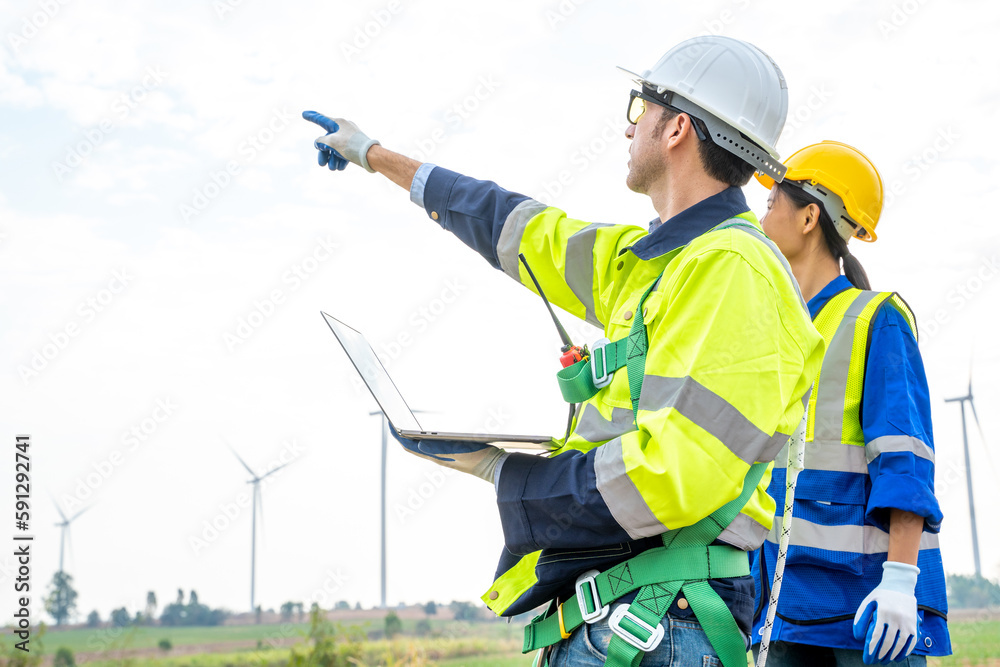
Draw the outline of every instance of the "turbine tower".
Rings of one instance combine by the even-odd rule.
[[[945,399],[945,402],[959,402],[961,411],[965,467],[966,471],[971,527],[975,572],[977,578],[981,578],[981,569],[978,536],[974,502],[974,497],[971,472],[971,463],[970,459],[965,411],[965,402],[968,401],[977,426],[982,436],[982,431],[975,408],[971,386],[971,368],[967,394],[963,396]]]
[[[64,550],[69,537],[69,527],[72,522],[90,508],[82,509],[68,519],[56,502],[57,511],[63,520],[55,525],[61,528],[60,547],[59,572],[64,572]]]
[[[246,483],[253,485],[252,514],[251,545],[251,585],[250,589],[251,607],[251,613],[256,612],[255,597],[255,559],[256,537],[256,518],[258,505],[261,505],[261,514],[262,512],[262,503],[260,489],[260,482],[277,471],[287,466],[290,462],[277,466],[263,475],[258,476],[253,470],[236,452],[231,446],[230,448],[232,452],[253,478]]]
[[[381,416],[381,518],[381,562],[380,579],[381,583],[380,594],[380,608],[386,609],[386,468],[388,431],[390,425],[386,416],[381,410],[369,412],[371,416],[377,415]],[[428,412],[421,410],[411,410],[414,414]]]

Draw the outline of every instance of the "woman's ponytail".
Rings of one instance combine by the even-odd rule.
[[[860,262],[846,247],[845,241],[845,254],[841,257],[844,273],[847,278],[856,288],[864,290],[871,290],[871,286],[866,272]]]

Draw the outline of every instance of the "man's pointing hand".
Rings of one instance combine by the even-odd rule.
[[[318,160],[319,166],[328,166],[330,170],[343,170],[349,161],[359,165],[371,173],[375,171],[368,163],[366,156],[369,149],[380,142],[369,138],[353,122],[340,118],[333,119],[314,111],[305,111],[302,115],[305,120],[315,123],[329,133],[315,140],[314,145],[319,151]]]

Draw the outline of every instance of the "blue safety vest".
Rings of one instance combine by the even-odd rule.
[[[933,495],[933,445],[930,435],[926,385],[916,346],[915,319],[898,294],[857,290],[840,276],[809,302],[815,325],[827,342],[827,351],[810,399],[805,466],[797,481],[788,552],[772,640],[860,650],[863,642],[852,637],[853,618],[861,601],[880,583],[888,546],[888,509],[897,507],[926,517],[917,564],[921,571],[916,589],[921,626],[916,654],[947,655],[952,652],[946,623],[947,599],[938,538],[941,514]],[[786,454],[779,454],[768,491],[778,504],[774,527],[761,549],[751,555],[757,593],[754,633],[758,642],[764,622],[777,555],[784,500]],[[910,411],[883,424],[877,415],[862,416],[865,411],[901,410]],[[866,367],[877,367],[878,377],[866,377]],[[871,335],[878,324],[879,336]]]

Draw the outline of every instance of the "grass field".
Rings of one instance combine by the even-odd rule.
[[[201,627],[185,627],[141,626],[124,630],[107,628],[91,629],[85,628],[62,630],[47,629],[44,641],[47,650],[65,646],[75,653],[82,652],[89,653],[105,650],[111,647],[156,648],[161,640],[168,639],[174,647],[252,641],[261,641],[264,645],[287,644],[304,638],[309,628],[309,622],[257,625],[232,625]],[[472,624],[432,620],[430,624],[432,633],[455,635],[466,629],[474,636],[495,639],[519,639],[522,631],[521,626],[497,621]],[[346,627],[355,627],[365,632],[382,630],[382,621],[378,620],[349,620],[339,622]],[[416,622],[412,619],[402,619],[404,634],[414,635]]]
[[[957,622],[949,622],[949,631],[951,635],[954,655],[943,658],[937,658],[929,660],[929,665],[934,665],[938,667],[946,667],[970,665],[988,665],[995,666],[1000,665],[1000,618],[991,620],[969,620]]]
[[[93,629],[47,630],[43,640],[46,648],[66,647],[75,653],[84,652],[90,653],[126,645],[133,648],[156,648],[160,640],[167,639],[176,647],[242,641],[266,641],[279,637],[297,638],[304,635],[309,626],[306,622],[293,624],[198,627],[137,627],[124,630],[105,628]]]
[[[158,667],[283,667],[288,664],[292,644],[298,644],[302,652],[309,623],[290,623],[281,625],[242,625],[196,628],[143,627],[117,633],[106,630],[80,629],[46,632],[44,639],[45,653],[50,656],[60,647],[68,648],[78,655],[78,663],[102,667],[124,667],[146,665]],[[403,636],[391,641],[364,641],[358,644],[361,665],[469,667],[527,667],[533,657],[519,654],[521,626],[497,622],[465,623],[443,620],[431,620],[433,637]],[[952,620],[950,628],[955,655],[944,658],[932,658],[927,663],[933,667],[1000,667],[1000,618]],[[382,627],[378,622],[361,620],[341,623],[339,633],[353,626],[356,638]],[[169,639],[174,648],[165,654],[156,647],[161,639]],[[409,618],[404,623],[404,632],[412,633],[416,622]]]

